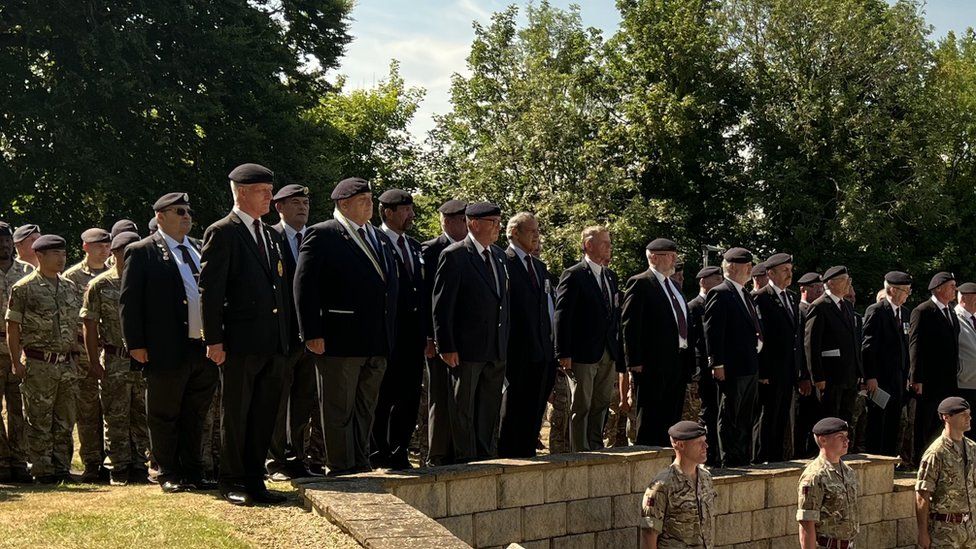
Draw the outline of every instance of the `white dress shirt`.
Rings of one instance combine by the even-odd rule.
[[[188,337],[192,339],[199,339],[203,337],[202,314],[200,295],[198,284],[189,265],[184,261],[183,254],[178,248],[181,244],[187,248],[198,272],[200,268],[200,255],[185,236],[182,242],[178,242],[168,235],[161,228],[157,231],[162,235],[178,268],[183,281],[187,304],[188,320]]]
[[[400,258],[403,263],[406,263],[413,260],[409,257],[404,257],[403,252],[399,245],[399,240],[402,236],[404,239],[404,245],[409,252],[409,243],[406,242],[404,235],[397,233],[391,229],[384,223],[381,226],[381,230],[389,237],[393,244],[393,247],[396,253]],[[411,268],[413,267],[412,261]]]
[[[283,229],[286,239],[294,257],[297,261],[299,250],[296,235],[301,234],[303,239],[304,239],[307,227],[303,226],[300,230],[296,230],[282,220],[280,224]]]
[[[772,287],[778,299],[784,307],[788,309],[788,313],[792,318],[792,313],[793,313],[791,304],[788,300],[788,296],[784,294],[784,290],[779,288],[770,280],[768,284]],[[786,297],[786,301],[784,301],[784,296]]]
[[[490,262],[488,261],[490,267],[489,269],[493,278],[496,291],[500,290],[498,286],[498,279],[494,255],[489,251]],[[484,252],[487,248],[481,245],[475,237],[470,232],[467,237],[473,242],[480,259],[484,262]]]
[[[688,314],[687,307],[681,294],[670,279],[657,271],[652,266],[651,271],[655,276],[665,292],[669,305],[672,304],[669,292],[674,295],[684,315],[685,319],[686,327],[688,327]],[[681,337],[679,333],[679,349],[686,349],[688,346],[687,338]],[[670,306],[676,327],[678,323],[677,314],[673,306]]]

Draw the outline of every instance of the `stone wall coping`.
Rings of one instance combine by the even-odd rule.
[[[748,468],[718,468],[710,469],[714,484],[721,484],[743,482],[754,480],[796,475],[804,469],[811,460],[793,460],[785,462],[771,464],[752,466]],[[841,460],[856,471],[881,463],[889,463],[893,466],[902,460],[888,456],[865,454],[849,454]]]

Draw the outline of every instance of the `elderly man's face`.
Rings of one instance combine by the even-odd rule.
[[[934,289],[932,293],[941,301],[944,303],[950,302],[956,295],[957,291],[956,282],[951,280]]]
[[[767,276],[779,289],[786,289],[792,284],[793,274],[793,267],[792,263],[788,263],[767,269]]]
[[[533,218],[529,218],[521,223],[514,231],[512,237],[519,247],[531,254],[536,250],[540,248],[540,229],[537,219]]]
[[[384,222],[392,229],[401,233],[406,232],[413,224],[415,217],[414,207],[411,203],[406,205],[400,205],[390,209],[385,209],[384,218]]]
[[[294,228],[301,228],[305,226],[308,220],[310,207],[310,199],[306,196],[293,196],[276,202],[275,207],[279,215],[285,223]]]
[[[665,276],[669,277],[673,274],[678,255],[673,251],[663,251],[659,252],[649,252],[649,261],[655,268],[659,272]]]
[[[243,211],[255,214],[259,217],[268,213],[270,209],[270,204],[273,193],[273,185],[269,183],[258,183],[256,184],[238,185],[238,201]]]
[[[890,285],[887,291],[889,297],[889,301],[895,306],[903,306],[911,294],[911,285]]]
[[[976,313],[976,294],[960,294],[959,297],[960,304],[970,313],[972,314]]]
[[[612,243],[610,233],[605,231],[597,233],[584,243],[584,248],[587,254],[593,262],[602,265],[608,265],[612,257]]]
[[[833,295],[843,299],[848,295],[852,281],[850,276],[846,274],[833,277],[825,283]]]

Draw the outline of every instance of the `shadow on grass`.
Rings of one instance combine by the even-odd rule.
[[[110,487],[90,484],[70,484],[63,483],[50,485],[38,484],[6,484],[0,485],[0,503],[20,500],[23,494],[52,493],[57,492],[68,494],[73,493],[91,493],[108,492]]]

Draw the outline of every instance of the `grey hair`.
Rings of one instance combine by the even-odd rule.
[[[509,219],[506,226],[506,234],[510,239],[523,223],[535,219],[535,217],[533,213],[523,211],[516,214]]]

